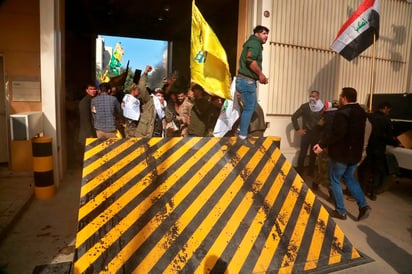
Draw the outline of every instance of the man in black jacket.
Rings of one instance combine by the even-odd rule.
[[[343,88],[339,98],[339,104],[340,108],[336,111],[332,127],[332,133],[325,139],[320,140],[320,142],[314,146],[314,152],[318,154],[322,152],[325,147],[328,147],[328,151],[330,159],[329,173],[332,191],[335,199],[335,210],[330,213],[332,217],[338,218],[343,220],[347,218],[342,189],[341,184],[342,179],[357,202],[359,209],[358,221],[367,218],[371,210],[367,203],[364,195],[358,181],[354,177],[354,173],[357,167],[357,163],[361,160],[363,148],[366,119],[366,114],[363,108],[356,103],[357,97],[357,93],[355,89],[350,87]]]
[[[368,142],[366,151],[368,155],[359,167],[358,173],[360,180],[363,176],[363,180],[367,182],[370,181],[366,178],[368,173],[372,174],[372,183],[369,187],[371,188],[367,192],[371,200],[376,200],[376,196],[378,189],[383,187],[384,178],[388,175],[386,171],[387,169],[385,152],[386,154],[386,145],[400,146],[400,142],[394,137],[392,129],[392,123],[388,116],[392,108],[391,104],[388,102],[383,102],[378,105],[378,110],[368,115],[368,119],[373,127]]]

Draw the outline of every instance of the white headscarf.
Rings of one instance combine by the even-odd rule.
[[[164,108],[165,109],[167,105],[167,103],[165,99],[163,106],[161,103],[159,99],[159,98],[152,94],[150,95],[152,96],[155,108],[155,110],[159,118],[162,119],[165,117],[165,112]]]
[[[309,103],[310,108],[312,112],[318,112],[322,110],[324,106],[324,103],[319,99],[317,100],[313,98],[310,98]]]

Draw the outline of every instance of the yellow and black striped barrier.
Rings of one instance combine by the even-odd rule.
[[[32,139],[33,170],[34,180],[35,185],[34,190],[35,197],[39,199],[48,199],[54,196],[56,191],[56,187],[54,183],[53,168],[52,143],[52,137],[37,137]]]
[[[242,145],[236,138],[193,138],[110,139],[106,140],[88,139],[85,152],[74,265],[74,273],[280,273],[329,272],[372,261],[355,249],[312,192],[308,188],[277,147],[279,139],[272,137],[257,139],[253,146]]]

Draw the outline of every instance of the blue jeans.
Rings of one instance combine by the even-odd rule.
[[[356,164],[348,164],[340,162],[335,161],[331,159],[329,165],[329,174],[331,185],[332,190],[335,200],[335,208],[338,213],[343,215],[346,214],[346,210],[344,206],[344,202],[343,193],[341,185],[341,179],[342,179],[356,201],[359,208],[363,207],[367,205],[366,199],[358,182],[353,176],[357,166]]]
[[[240,131],[239,136],[248,136],[248,130],[251,120],[253,114],[256,108],[257,104],[256,87],[257,89],[256,81],[246,78],[240,77],[236,77],[236,90],[240,92],[241,98],[243,105],[243,110],[240,117]]]

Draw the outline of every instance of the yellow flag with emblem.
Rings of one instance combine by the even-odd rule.
[[[219,41],[216,35],[205,20],[193,1],[192,6],[191,46],[191,57],[190,64],[192,81],[200,85],[210,94],[218,96],[222,98],[231,99],[231,94],[230,90],[231,78],[229,67],[227,60],[226,52]]]

